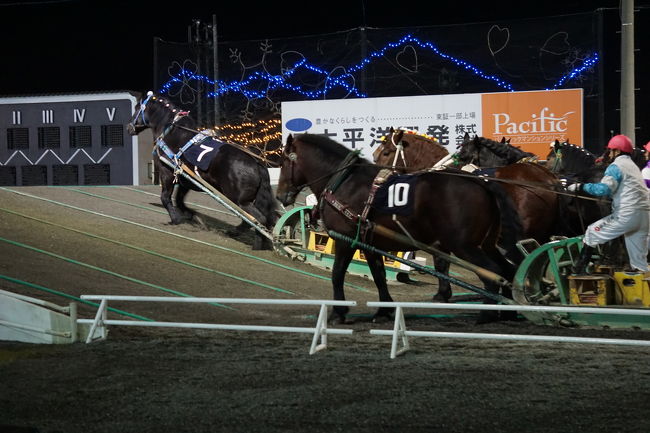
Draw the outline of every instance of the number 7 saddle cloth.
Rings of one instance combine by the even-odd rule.
[[[208,136],[201,134],[197,134],[203,137],[201,137],[191,145],[183,150],[182,155],[185,160],[190,164],[195,166],[204,171],[207,171],[211,162],[216,156],[221,148],[225,143]]]

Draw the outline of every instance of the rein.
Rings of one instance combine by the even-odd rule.
[[[404,148],[401,141],[400,142],[396,144],[394,140],[394,134],[392,134],[391,137],[391,144],[396,148],[395,155],[392,165],[392,168],[395,169],[398,158],[400,156],[404,164],[404,168],[408,167],[407,166],[407,165],[404,152]]]
[[[492,181],[516,185],[523,188],[540,189],[552,192],[558,195],[562,195],[571,197],[599,202],[608,200],[601,198],[582,196],[578,196],[574,193],[564,192],[560,191],[555,188],[550,188],[548,184],[535,182],[524,182],[507,179],[502,179],[491,176],[480,176],[479,179],[488,181]],[[411,174],[423,173],[424,172],[435,171],[441,174],[453,176],[472,178],[476,179],[478,177],[473,174],[468,174],[446,171],[436,168],[434,169],[424,169],[411,172]],[[382,168],[392,168],[389,166],[378,166]]]
[[[179,111],[175,115],[172,121],[155,140],[156,144],[162,143],[166,145],[162,149],[170,158],[174,155],[164,142],[164,138],[174,127],[194,133],[194,137],[183,146],[180,151],[176,154],[176,158],[180,157],[184,150],[185,150],[199,140],[199,136],[205,137],[208,136],[201,131],[181,125],[176,124],[176,122],[189,114],[189,111]],[[271,166],[279,166],[275,163],[250,151],[244,146],[221,139],[219,140],[224,143],[235,148],[236,148],[254,158],[261,161],[266,165]],[[138,112],[134,117],[134,123],[141,116],[143,125],[148,127],[149,125],[145,117],[145,109],[150,99],[157,99],[153,96],[153,92],[147,92],[147,98],[141,102]]]

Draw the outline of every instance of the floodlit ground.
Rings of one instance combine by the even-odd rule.
[[[106,342],[52,346],[0,341],[0,432],[330,432],[335,431],[384,432],[648,432],[650,419],[646,414],[650,395],[650,348],[566,343],[542,343],[410,338],[411,351],[391,361],[390,337],[370,335],[369,329],[391,328],[393,323],[373,324],[366,302],[378,299],[372,282],[360,277],[348,277],[347,297],[359,304],[351,311],[353,335],[329,335],[327,349],[309,356],[310,334],[111,327]],[[218,212],[216,202],[191,192],[188,202],[208,218],[210,231],[193,226],[170,226],[157,197],[157,187],[73,188],[27,187],[0,190],[0,276],[0,288],[66,305],[69,300],[53,295],[54,291],[74,296],[85,294],[187,295],[230,298],[331,299],[329,273],[267,252],[251,252],[251,235],[230,238],[226,233],[238,220]],[[314,327],[318,307],[242,305],[230,309],[215,305],[141,304],[116,302],[110,306],[155,320]],[[573,335],[612,338],[650,339],[647,331],[582,330],[541,328],[524,321],[475,326],[473,313],[453,316],[410,310],[405,321],[409,329],[476,332]],[[396,301],[428,301],[436,290],[434,279],[417,274],[417,284],[391,284],[391,292]],[[79,316],[91,318],[97,309],[81,304]],[[475,277],[454,269],[472,282]],[[50,291],[37,290],[35,284]]]

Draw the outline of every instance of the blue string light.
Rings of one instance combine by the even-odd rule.
[[[582,65],[573,69],[572,71],[565,75],[558,81],[553,85],[552,89],[556,89],[564,85],[568,81],[573,79],[579,76],[584,72],[589,69],[593,68],[599,60],[598,52],[584,59]],[[548,87],[546,90],[550,90]]]
[[[345,79],[351,78],[354,83],[353,73],[359,72],[369,65],[372,61],[385,55],[389,50],[393,50],[409,43],[414,44],[423,49],[427,50],[483,79],[493,82],[502,89],[509,91],[515,91],[514,86],[506,81],[494,75],[487,74],[477,67],[465,61],[445,53],[429,42],[425,42],[411,35],[406,35],[397,41],[389,43],[381,49],[371,53],[358,63],[345,68],[346,73],[336,76],[312,64],[308,63],[306,59],[301,60],[281,74],[275,75],[271,74],[266,71],[255,71],[242,81],[225,82],[212,80],[208,77],[183,69],[176,75],[172,77],[162,86],[160,93],[168,93],[175,84],[185,85],[189,81],[201,81],[218,90],[206,93],[208,97],[222,96],[231,93],[242,93],[246,98],[253,99],[267,97],[269,91],[281,89],[292,91],[308,99],[323,98],[330,91],[338,88],[343,89],[349,94],[357,97],[364,98],[368,96]],[[312,73],[322,76],[324,84],[321,90],[308,90],[288,82],[299,70],[306,70]],[[594,53],[583,60],[582,64],[565,75],[551,87],[546,90],[559,88],[567,82],[576,78],[586,71],[594,67],[599,60],[598,54]]]

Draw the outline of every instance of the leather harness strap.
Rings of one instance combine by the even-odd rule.
[[[381,169],[373,181],[368,197],[365,202],[364,207],[360,215],[356,213],[347,205],[336,198],[333,190],[329,189],[324,190],[321,197],[322,199],[321,203],[327,202],[336,210],[352,222],[358,225],[358,235],[360,234],[361,238],[365,240],[371,231],[372,223],[368,219],[368,215],[372,207],[375,197],[376,192],[383,183],[390,177],[393,172],[389,169]]]

